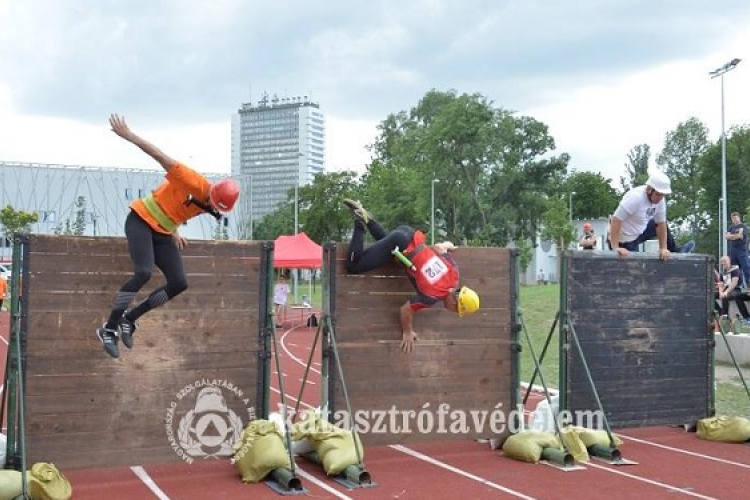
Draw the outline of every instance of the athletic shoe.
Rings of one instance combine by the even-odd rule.
[[[343,202],[350,210],[356,218],[366,224],[372,219],[371,214],[366,210],[364,208],[360,202],[355,200],[349,199],[344,199]]]
[[[682,246],[678,248],[678,253],[693,253],[695,246],[695,241],[691,240],[682,245]]]
[[[120,333],[120,338],[125,346],[129,349],[133,347],[133,336],[138,327],[136,323],[129,320],[123,315],[119,321],[118,326]]]
[[[118,338],[117,331],[106,328],[106,323],[99,327],[96,331],[97,338],[101,341],[105,351],[113,358],[119,358]]]

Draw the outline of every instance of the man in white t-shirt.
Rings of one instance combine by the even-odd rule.
[[[669,259],[672,252],[689,253],[694,249],[695,243],[691,240],[680,247],[676,244],[667,224],[665,196],[671,194],[671,184],[669,178],[663,173],[659,171],[653,171],[645,185],[632,188],[623,197],[610,221],[610,231],[609,240],[610,248],[616,250],[620,258],[626,258],[630,251],[638,251],[638,246],[647,240],[658,239],[659,243],[659,257],[663,260]]]

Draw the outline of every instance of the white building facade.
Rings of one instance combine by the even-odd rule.
[[[232,119],[232,176],[240,182],[242,195],[237,208],[237,219],[251,222],[240,229],[241,236],[252,240],[252,221],[256,221],[277,209],[279,204],[287,201],[289,190],[312,182],[315,175],[325,171],[325,118],[318,105],[307,97],[271,98],[265,93],[263,98],[254,105],[250,103],[243,104]]]
[[[124,224],[131,202],[148,194],[165,180],[164,170],[135,169],[0,162],[0,209],[9,205],[16,210],[39,214],[39,221],[31,226],[32,232],[40,234],[58,234],[70,231],[80,221],[82,236],[124,236]],[[192,219],[180,228],[180,233],[190,239],[213,239],[217,232],[218,221],[207,214]],[[7,241],[0,238],[0,260],[7,259],[10,254]],[[237,235],[237,223],[230,213],[228,229],[229,237]],[[211,181],[225,176],[214,174],[204,174]]]

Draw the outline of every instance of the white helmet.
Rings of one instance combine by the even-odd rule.
[[[649,176],[646,184],[651,187],[659,193],[665,195],[671,194],[671,185],[670,180],[667,175],[662,172],[658,170],[654,170]]]

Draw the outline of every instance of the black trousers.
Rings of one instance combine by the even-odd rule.
[[[374,220],[370,220],[366,226],[363,222],[356,220],[349,248],[349,257],[346,263],[347,272],[351,274],[363,273],[389,264],[394,261],[393,251],[397,246],[403,253],[411,242],[415,232],[413,228],[403,225],[388,233]],[[369,248],[364,248],[365,232],[366,228],[376,241]]]

